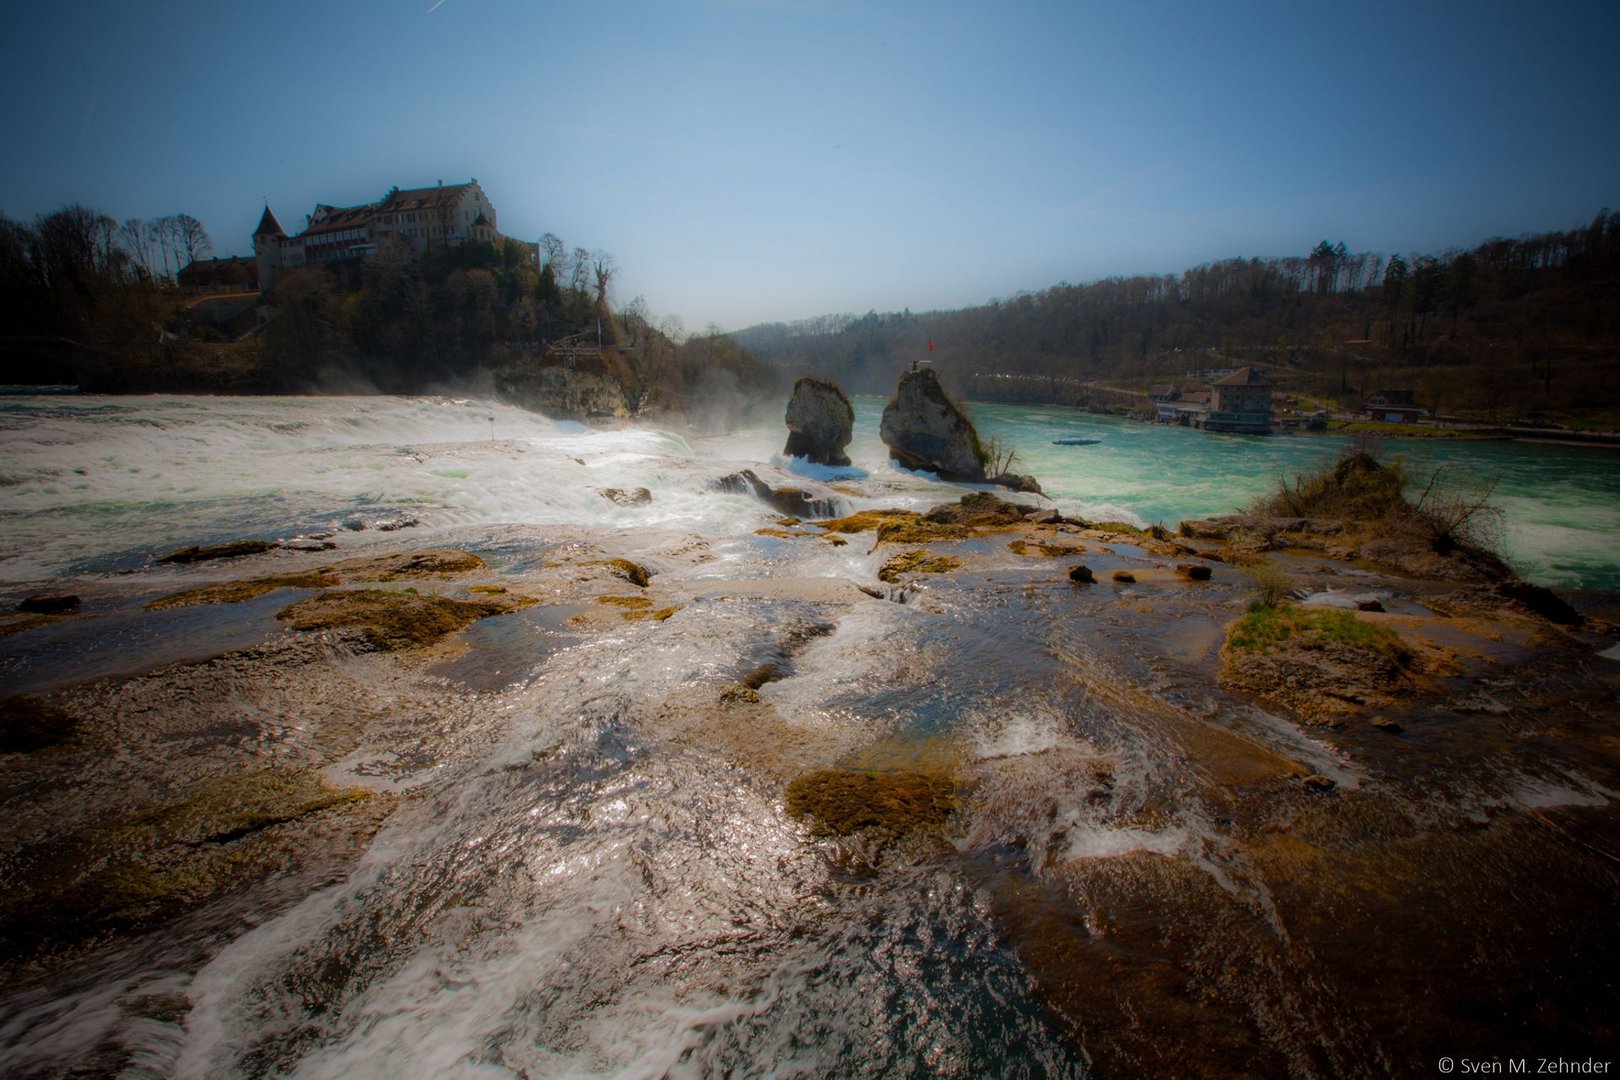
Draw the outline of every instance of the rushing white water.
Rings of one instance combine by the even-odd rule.
[[[813,479],[857,476],[888,505],[923,506],[952,490],[891,467],[876,431],[881,401],[858,398],[852,470],[828,470],[780,459],[782,431],[772,428],[695,441],[652,429],[597,431],[486,401],[427,398],[0,398],[1,582],[39,582],[64,573],[141,565],[148,555],[184,544],[258,536],[270,538],[339,527],[346,522],[415,518],[430,527],[496,523],[667,526],[720,537],[742,525],[754,509],[745,497],[715,497],[708,485],[721,462],[786,464]],[[981,427],[1019,452],[1018,467],[1037,476],[1059,509],[1089,518],[1143,524],[1233,512],[1296,471],[1307,471],[1339,451],[1342,439],[1225,437],[1049,409],[976,406]],[[1529,578],[1554,585],[1600,588],[1620,586],[1620,563],[1611,540],[1620,530],[1620,453],[1579,447],[1414,443],[1394,452],[1415,474],[1445,465],[1459,483],[1492,482],[1507,523],[1507,554]],[[610,487],[647,487],[656,495],[650,509],[619,507],[599,495]],[[1052,440],[1078,433],[1100,439],[1093,446],[1056,446]]]
[[[763,688],[778,717],[828,757],[901,729],[938,727],[946,700],[902,639],[944,663],[958,647],[932,620],[900,604],[705,597],[704,588],[769,577],[872,581],[875,555],[754,535],[777,515],[752,497],[714,490],[718,476],[773,460],[775,435],[755,433],[698,444],[653,430],[594,431],[490,403],[432,399],[56,399],[6,402],[2,576],[18,590],[61,578],[118,583],[141,599],[170,587],[150,556],[183,544],[334,533],[344,553],[399,541],[378,526],[409,521],[411,545],[472,536],[496,566],[521,567],[545,536],[620,536],[623,548],[696,592],[675,617],[522,656],[508,688],[480,705],[492,740],[468,757],[422,759],[393,786],[423,794],[396,812],[352,875],[244,935],[194,973],[195,950],[142,951],[87,975],[83,992],[34,991],[0,1011],[0,1071],[48,1070],[93,1046],[124,1046],[131,1075],[483,1076],[946,1073],[979,1076],[1011,1059],[1019,1070],[1057,1076],[1080,1068],[1031,997],[1028,977],[997,939],[974,888],[930,861],[896,868],[881,892],[829,882],[823,860],[760,779],[669,741],[669,705],[774,657],[791,675]],[[853,470],[800,470],[815,479],[857,476],[872,496],[845,496],[850,505],[928,506],[957,493],[933,480],[893,470],[868,446]],[[65,631],[49,628],[13,640],[12,688],[92,675],[99,642],[74,641],[72,670],[54,667],[30,641]],[[127,1003],[167,989],[189,1002],[183,1024],[131,1016]],[[697,562],[659,561],[670,536],[704,546]],[[263,632],[269,609],[240,607],[244,645]],[[158,642],[117,633],[108,652],[150,654]],[[648,487],[651,503],[620,507],[603,491]],[[119,610],[93,612],[103,625],[155,625]],[[204,625],[216,650],[232,641],[218,621]],[[1017,753],[1017,735],[1006,736],[996,753]],[[339,761],[334,780],[362,779]],[[220,620],[229,604],[195,617]]]
[[[168,587],[152,555],[186,544],[334,532],[343,555],[399,540],[378,525],[410,522],[410,544],[461,543],[514,574],[542,558],[547,547],[609,537],[689,598],[671,618],[573,638],[521,614],[479,634],[511,656],[501,678],[464,695],[414,757],[372,745],[328,767],[334,781],[363,782],[357,761],[391,757],[391,790],[411,791],[350,874],[240,933],[135,943],[96,970],[0,1004],[0,1073],[47,1073],[81,1064],[89,1046],[130,1076],[1063,1076],[1085,1071],[1073,1032],[1051,1016],[1016,954],[998,935],[984,866],[1008,861],[1035,878],[1047,864],[1139,854],[1191,860],[1227,889],[1242,889],[1243,869],[1195,800],[1180,799],[1192,751],[1172,732],[1187,710],[1163,664],[1135,674],[1109,669],[1075,623],[1111,604],[1032,574],[934,594],[927,605],[868,601],[853,590],[771,589],[770,582],[873,583],[877,554],[755,534],[778,515],[753,498],[715,490],[714,480],[740,467],[791,469],[819,482],[851,477],[847,506],[929,507],[962,491],[892,467],[875,436],[875,410],[863,401],[851,469],[820,470],[781,460],[779,429],[697,441],[654,430],[595,431],[487,402],[435,399],[51,398],[0,401],[0,580],[13,595],[62,578],[116,584],[136,602]],[[988,409],[985,428],[1008,436],[1065,511],[1146,522],[1232,509],[1250,493],[1232,467],[1234,448],[1257,445],[1273,469],[1301,460],[1293,448],[1227,442],[1206,462],[1177,433],[1030,410]],[[883,766],[886,755],[915,762],[940,753],[975,780],[976,811],[951,860],[913,853],[892,857],[880,877],[832,865],[781,806],[779,777],[809,762]],[[759,689],[776,725],[733,737],[739,761],[727,761],[685,737],[714,707],[715,689],[768,661],[781,676]],[[263,635],[272,607],[142,616],[235,647]],[[52,684],[49,628],[17,636],[6,678]],[[1265,733],[1266,740],[1353,788],[1356,774],[1295,731]],[[1105,441],[1069,451],[1043,440],[1086,423]],[[183,1015],[147,1015],[130,1002],[182,999]],[[619,506],[604,489],[650,489],[646,505]],[[1135,679],[1153,679],[1162,700],[1120,692]],[[89,668],[95,649],[79,641],[79,675],[121,672]],[[1314,1038],[1308,1016],[1271,1020]]]

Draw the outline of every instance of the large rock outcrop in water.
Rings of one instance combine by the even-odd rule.
[[[985,454],[973,424],[962,410],[947,397],[934,371],[924,368],[902,374],[895,397],[886,406],[881,419],[880,437],[893,456],[904,468],[936,472],[944,479],[973,482],[985,482]]]
[[[819,464],[835,466],[851,465],[846,449],[852,438],[854,413],[849,399],[836,383],[807,375],[797,381],[787,407],[785,419],[789,434],[783,453],[788,456],[802,457]]]

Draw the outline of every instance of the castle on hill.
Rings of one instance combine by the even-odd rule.
[[[470,242],[493,243],[500,237],[495,209],[474,177],[465,183],[410,189],[393,188],[377,202],[347,208],[318,203],[301,233],[289,237],[267,204],[252,238],[260,288],[269,290],[281,270],[371,256],[388,246],[406,246],[419,254],[438,247],[451,247]]]

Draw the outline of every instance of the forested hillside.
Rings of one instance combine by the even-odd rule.
[[[96,210],[73,204],[24,224],[0,215],[0,383],[76,383],[88,390],[264,393],[374,390],[395,393],[487,388],[491,374],[558,366],[614,379],[630,407],[690,411],[699,418],[771,396],[779,389],[775,376],[717,329],[689,337],[674,317],[655,326],[639,296],[616,312],[610,298],[618,267],[609,253],[566,248],[554,234],[542,238],[539,264],[532,246],[510,239],[416,252],[402,245],[366,258],[285,271],[263,298],[250,298],[235,317],[222,323],[199,316],[195,297],[176,289],[177,271],[212,248],[196,220],[186,215],[120,224]],[[565,357],[549,347],[571,341],[582,346]]]
[[[1301,257],[1227,259],[1172,275],[1111,278],[1084,285],[1065,284],[959,311],[838,316],[752,327],[735,335],[746,348],[787,373],[820,373],[856,392],[890,393],[899,371],[915,359],[928,359],[960,390],[978,399],[1084,403],[1101,399],[1092,383],[1142,388],[1157,382],[1190,382],[1187,372],[1248,362],[1269,368],[1285,390],[1354,405],[1375,388],[1410,387],[1423,407],[1439,412],[1500,418],[1550,416],[1613,422],[1620,413],[1620,219],[1604,210],[1585,227],[1512,239],[1492,238],[1471,249],[1434,254],[1357,254],[1325,240]]]

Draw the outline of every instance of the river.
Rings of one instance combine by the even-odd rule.
[[[1075,591],[1061,572],[985,546],[991,569],[871,598],[883,552],[759,534],[776,516],[750,497],[715,491],[715,477],[777,456],[785,433],[773,427],[699,439],[651,429],[600,431],[460,398],[65,398],[0,400],[0,582],[13,600],[55,582],[86,594],[80,617],[0,638],[3,688],[98,703],[125,718],[127,746],[6,758],[16,823],[45,837],[140,775],[207,774],[213,767],[307,769],[399,801],[343,873],[292,874],[296,888],[232,897],[150,933],[109,940],[55,971],[22,974],[0,997],[0,1074],[239,1076],[1081,1076],[1100,1063],[1106,1075],[1380,1075],[1405,1069],[1442,1031],[1488,1039],[1525,985],[1562,1010],[1566,1047],[1587,1046],[1614,993],[1596,988],[1617,952],[1608,912],[1615,872],[1585,849],[1612,843],[1613,760],[1540,731],[1533,755],[1514,741],[1549,699],[1490,686],[1502,709],[1436,710],[1402,756],[1381,733],[1307,731],[1210,689],[1219,627],[1247,602],[1242,576],[1222,570],[1197,601]],[[299,671],[244,659],[221,688],[185,674],[224,648],[290,648],[273,612],[289,598],[149,614],[140,605],[191,580],[150,556],[185,544],[329,534],[345,553],[449,545],[477,550],[514,589],[609,554],[648,564],[674,613],[586,634],[568,628],[581,602],[565,597],[478,625],[430,667],[337,651]],[[1227,512],[1336,451],[1333,440],[1228,438],[1047,409],[975,408],[1065,513],[1145,523]],[[1496,478],[1517,564],[1547,584],[1614,588],[1620,467],[1597,451],[1491,444],[1405,448],[1408,465]],[[783,783],[814,768],[944,770],[970,794],[944,838],[877,849],[818,841],[783,810]],[[799,471],[839,489],[848,509],[933,506],[962,490],[891,467],[876,436],[878,402],[860,400],[851,469]],[[766,664],[772,672],[750,705],[726,705],[719,691]],[[0,869],[43,865],[51,844],[7,840]],[[376,728],[331,748],[351,702]],[[1330,804],[1295,782],[1307,772],[1332,778],[1341,794]],[[640,486],[652,501],[624,507],[601,492]],[[1477,975],[1504,991],[1432,990]],[[1472,941],[1515,943],[1480,960]]]

